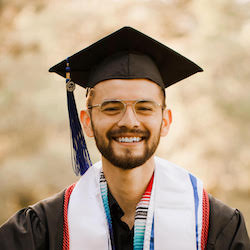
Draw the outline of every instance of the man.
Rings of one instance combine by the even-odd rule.
[[[172,121],[172,115],[165,103],[165,88],[203,69],[164,45],[129,27],[124,27],[49,69],[66,78],[68,106],[72,139],[74,166],[76,173],[83,175],[78,182],[59,194],[20,211],[0,228],[0,249],[7,249],[124,249],[184,249],[249,249],[249,240],[242,215],[238,210],[231,209],[206,193],[201,181],[183,169],[155,156],[155,152],[161,136],[166,136]],[[87,135],[95,138],[97,147],[102,155],[102,160],[90,167],[91,163],[80,125],[73,95],[74,82],[87,89],[87,109],[82,111],[80,115],[82,125]]]

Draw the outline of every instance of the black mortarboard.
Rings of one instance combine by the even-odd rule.
[[[119,77],[127,79],[129,77],[140,78],[138,77],[148,78],[147,74],[150,74],[149,68],[155,73],[155,65],[156,65],[162,79],[162,83],[156,82],[160,85],[164,84],[165,88],[195,73],[203,71],[200,67],[188,59],[171,49],[148,36],[130,27],[124,27],[107,36],[68,58],[70,63],[71,76],[71,80],[82,87],[92,87],[97,83],[103,80],[107,77],[110,79]],[[66,76],[66,60],[63,61],[50,68],[49,72],[54,72],[64,77]],[[134,53],[134,60],[129,60]],[[94,75],[98,73],[98,77]],[[147,56],[147,61],[144,60]],[[133,70],[131,73],[129,69]]]
[[[171,49],[148,36],[130,27],[124,27],[107,36],[50,68],[48,72],[54,72],[66,78],[67,86],[68,106],[72,136],[72,145],[74,149],[74,153],[73,157],[75,165],[75,172],[82,175],[87,169],[91,163],[83,135],[81,127],[76,109],[72,86],[73,82],[85,88],[89,87],[93,87],[100,82],[109,79],[134,79],[142,78],[151,80],[163,88],[163,89],[173,84],[198,72],[204,71],[200,67],[188,59]]]

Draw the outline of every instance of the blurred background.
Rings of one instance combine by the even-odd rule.
[[[250,34],[250,0],[136,0],[76,0],[72,1],[60,0],[0,0],[0,7],[0,139],[0,224],[19,209],[55,193],[77,180],[73,173],[71,165],[70,135],[66,102],[66,95],[64,79],[54,74],[49,74],[48,69],[58,62],[123,26],[131,26],[151,36],[188,57],[203,68],[204,72],[195,75],[167,89],[167,103],[173,113],[173,122],[169,135],[161,140],[158,155],[187,169],[202,179],[207,190],[222,201],[241,210],[245,217],[248,229],[250,231],[250,112]],[[85,91],[79,87],[75,91],[79,110],[85,108]],[[93,163],[101,157],[95,147],[95,142],[91,139],[87,141]]]

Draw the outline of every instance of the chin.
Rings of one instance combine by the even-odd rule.
[[[113,154],[111,157],[110,154],[107,158],[105,157],[111,164],[121,169],[127,170],[129,169],[133,169],[142,165],[154,154],[149,154],[145,153],[140,155],[133,155],[130,153],[131,154],[121,155],[117,155]]]

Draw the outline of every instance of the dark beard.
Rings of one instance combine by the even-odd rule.
[[[107,146],[106,147],[102,139],[98,133],[94,128],[94,125],[93,128],[96,145],[103,157],[107,159],[110,163],[119,168],[127,170],[128,169],[132,169],[142,165],[154,154],[156,150],[159,143],[160,137],[160,131],[155,140],[149,146],[148,142],[150,135],[149,131],[143,131],[136,129],[129,130],[126,128],[122,128],[118,130],[114,131],[109,131],[106,136],[109,140],[109,142]],[[112,145],[113,137],[123,133],[132,133],[139,136],[143,136],[145,145],[143,154],[140,156],[133,156],[131,149],[126,149],[123,157],[117,156],[114,151]]]

